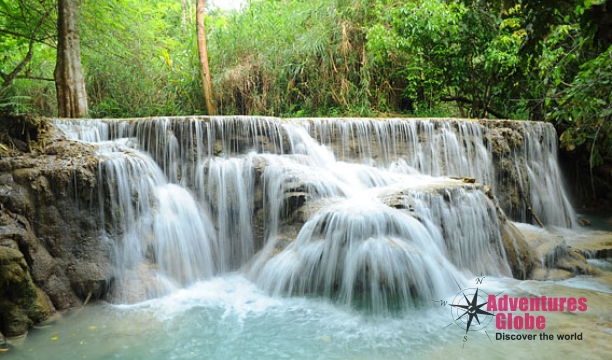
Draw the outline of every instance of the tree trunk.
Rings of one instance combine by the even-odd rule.
[[[213,101],[213,97],[211,80],[208,59],[206,41],[206,36],[204,24],[205,4],[205,0],[197,0],[196,13],[197,35],[199,56],[201,71],[203,87],[204,98],[208,115],[214,115],[215,111]]]
[[[187,24],[187,14],[188,10],[186,2],[186,0],[181,0],[181,10],[182,14],[181,23],[181,32],[184,37],[185,35],[185,31]]]
[[[60,117],[76,118],[86,116],[88,111],[87,99],[80,55],[80,46],[78,28],[78,6],[76,0],[58,0],[58,39],[56,67],[54,73],[57,93],[58,111]]]

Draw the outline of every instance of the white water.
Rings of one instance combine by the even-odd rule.
[[[340,161],[355,162],[405,173],[420,173],[435,176],[473,177],[479,182],[491,186],[496,195],[512,192],[529,194],[529,202],[540,219],[548,225],[570,227],[576,224],[575,215],[566,195],[557,161],[557,135],[551,123],[519,121],[509,122],[446,119],[286,119],[251,117],[214,117],[209,118],[185,117],[151,119],[144,121],[92,120],[61,123],[71,137],[89,141],[109,138],[136,137],[146,151],[150,152],[168,175],[177,167],[183,170],[182,183],[193,181],[193,167],[199,160],[192,157],[195,152],[200,157],[220,156],[224,157],[253,151],[272,154],[303,153],[286,133],[288,123],[305,129],[315,141],[328,147]],[[501,186],[508,176],[497,163],[508,163],[517,170],[524,168],[528,174],[528,178],[511,179],[511,188]],[[516,212],[508,215],[517,221],[526,222],[532,218],[526,204],[521,204]],[[500,145],[496,147],[497,140],[505,138]]]
[[[87,306],[30,333],[27,341],[5,354],[8,359],[85,359],[428,359],[432,358],[501,359],[511,354],[516,359],[580,357],[605,358],[612,350],[610,277],[574,279],[558,283],[510,280],[501,239],[497,209],[480,186],[446,178],[441,175],[472,176],[500,191],[502,182],[494,171],[487,126],[452,120],[288,120],[265,118],[165,118],[161,119],[57,122],[70,138],[97,143],[99,160],[100,206],[108,220],[100,239],[114,247],[115,280],[109,297],[116,305]],[[589,300],[589,310],[586,314],[556,313],[547,319],[546,333],[585,333],[584,342],[518,342],[491,341],[479,331],[471,335],[467,347],[463,342],[465,332],[453,324],[449,309],[433,301],[451,301],[461,286],[514,296],[586,296]],[[560,185],[554,143],[549,125],[529,123],[522,131],[527,140],[511,159],[528,167],[531,203],[543,220],[554,225],[571,225],[573,214]],[[287,219],[291,201],[304,203],[293,219]],[[474,276],[486,279],[478,285]]]
[[[112,215],[113,228],[105,231],[115,250],[116,279],[112,295],[115,302],[130,302],[157,297],[196,281],[238,270],[254,281],[258,286],[273,295],[320,296],[348,306],[364,307],[377,313],[412,307],[430,298],[443,296],[452,283],[474,275],[510,276],[501,239],[501,227],[494,204],[478,186],[467,185],[441,175],[470,176],[502,192],[493,164],[492,135],[486,127],[470,121],[444,120],[422,120],[300,119],[288,121],[271,118],[227,117],[57,122],[69,138],[96,143],[100,145],[100,202],[104,213]],[[518,185],[530,184],[531,201],[543,220],[553,225],[571,224],[574,215],[558,182],[554,130],[545,124],[533,123],[521,127],[522,143],[513,161],[527,166],[529,177]],[[286,217],[303,216],[304,227],[290,228],[295,220]],[[292,214],[291,201],[303,201],[304,209]]]
[[[548,225],[568,227],[576,224],[575,216],[563,188],[563,183],[557,163],[557,136],[552,124],[535,122],[518,122],[475,121],[448,119],[412,119],[408,121],[398,119],[380,120],[358,119],[299,119],[293,121],[302,125],[319,141],[333,148],[339,158],[345,160],[357,158],[362,162],[369,162],[378,166],[397,166],[404,171],[416,171],[434,176],[449,176],[472,177],[479,182],[492,186],[497,195],[511,191],[522,191],[529,194],[534,212]],[[502,188],[503,172],[496,173],[494,164],[503,161],[506,155],[516,170],[524,166],[530,177],[523,179],[517,179],[512,189]],[[495,159],[494,139],[505,137],[510,139],[501,143],[514,142],[521,143],[508,155],[502,152],[500,159]],[[525,205],[517,214],[507,214],[524,223],[531,216]]]
[[[113,228],[105,229],[101,236],[105,238],[113,237],[112,245],[115,268],[115,277],[114,296],[118,302],[132,302],[162,295],[198,280],[212,276],[214,269],[212,249],[216,236],[207,214],[202,210],[188,191],[180,186],[168,183],[160,169],[148,155],[126,146],[128,142],[121,140],[110,143],[101,143],[99,150],[99,178],[104,180],[100,188],[101,206],[108,208],[101,213],[110,214],[111,218],[107,224],[112,224]]]

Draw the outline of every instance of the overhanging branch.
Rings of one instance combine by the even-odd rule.
[[[48,78],[40,76],[21,75],[17,76],[18,79],[23,79],[36,80],[53,82],[56,80],[52,78]]]
[[[43,24],[45,20],[49,15],[52,9],[51,6],[47,11],[41,18],[32,32],[32,35],[28,37],[18,33],[9,31],[4,29],[0,29],[0,32],[8,33],[16,36],[20,36],[29,39],[28,50],[27,54],[21,62],[16,66],[14,70],[7,74],[1,73],[3,81],[2,87],[6,87],[10,85],[13,81],[24,68],[33,58],[33,51],[35,42],[37,42],[36,35]]]
[[[9,86],[16,77],[31,60],[33,56],[33,49],[34,41],[32,38],[29,43],[28,51],[24,59],[17,65],[13,71],[5,76],[2,76],[4,80],[2,86],[5,87]]]
[[[455,97],[443,97],[439,100],[447,102],[454,101],[461,103],[468,104],[473,104],[473,101],[465,97],[457,96],[453,96]],[[491,108],[487,106],[488,107],[485,107],[486,112],[489,113],[499,119],[508,119],[508,117],[502,113],[498,112]]]

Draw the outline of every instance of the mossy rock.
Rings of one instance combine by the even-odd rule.
[[[22,253],[16,249],[0,246],[0,331],[8,336],[17,336],[25,333],[31,325],[42,321],[48,318],[52,311],[50,303],[43,291],[36,287],[31,278],[28,266]]]

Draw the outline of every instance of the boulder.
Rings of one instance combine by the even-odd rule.
[[[588,264],[584,255],[587,254],[568,244],[578,243],[588,247],[588,245],[581,240],[585,235],[566,231],[560,233],[526,224],[514,224],[514,228],[520,232],[531,250],[530,255],[533,266],[529,278],[536,280],[560,280],[570,278],[577,275],[597,275],[601,272],[596,268]]]
[[[21,335],[27,332],[30,326],[47,319],[54,309],[46,294],[39,288],[34,283],[30,274],[28,265],[22,253],[18,250],[4,246],[0,246],[0,331],[10,337]]]

